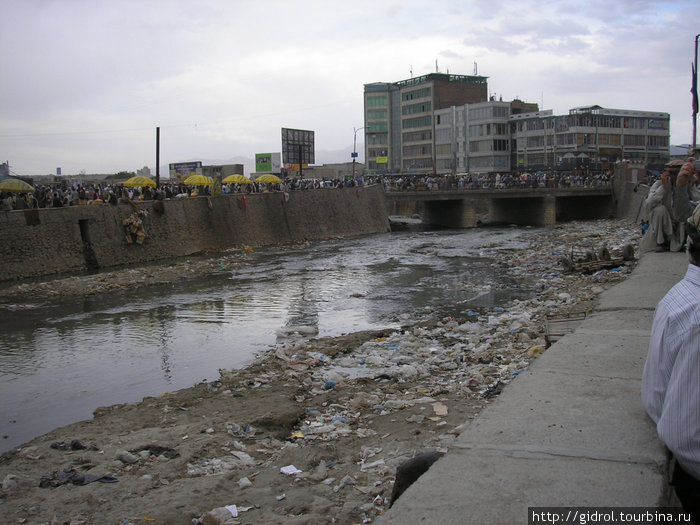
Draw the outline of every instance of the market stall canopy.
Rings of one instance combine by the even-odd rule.
[[[122,184],[127,187],[156,187],[156,183],[151,178],[144,176],[133,176],[126,181]]]
[[[252,184],[251,180],[243,175],[239,174],[232,174],[223,179],[221,183],[242,184]]]
[[[284,182],[280,178],[272,174],[263,174],[255,179],[255,182],[266,183],[270,183],[274,184]]]
[[[34,192],[34,187],[28,183],[20,179],[15,178],[11,177],[8,177],[0,180],[0,191],[10,192],[17,193],[30,193]]]
[[[199,175],[193,175],[189,177],[184,181],[184,185],[202,186],[207,185],[212,185],[214,182],[212,178],[207,176]]]

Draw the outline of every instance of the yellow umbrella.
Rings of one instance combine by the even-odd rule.
[[[200,175],[192,175],[184,181],[184,185],[192,185],[196,186],[205,185],[212,185],[214,181],[211,177]]]
[[[272,174],[263,174],[255,179],[255,182],[266,183],[271,183],[275,184],[284,182],[280,178]]]
[[[34,188],[29,184],[23,180],[11,177],[0,180],[0,191],[12,192],[17,193],[29,193],[34,192]]]
[[[151,178],[144,176],[134,176],[125,181],[123,185],[127,187],[156,187],[156,183]]]
[[[221,183],[244,184],[252,184],[251,180],[243,175],[239,174],[232,174],[223,179]]]

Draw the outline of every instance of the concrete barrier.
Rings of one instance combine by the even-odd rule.
[[[380,185],[338,189],[333,188],[285,193],[237,194],[161,201],[162,209],[152,201],[108,205],[95,205],[3,212],[0,216],[0,235],[3,241],[0,257],[0,281],[13,280],[155,261],[209,251],[218,251],[238,245],[257,246],[341,236],[350,236],[390,231],[384,193]],[[141,209],[147,214],[142,218],[146,236],[142,244],[127,241],[127,232],[122,222]]]

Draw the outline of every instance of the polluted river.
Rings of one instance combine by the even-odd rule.
[[[601,292],[627,278],[636,263],[619,257],[638,245],[639,228],[624,219],[564,223],[548,229],[499,227],[444,231],[407,231],[264,248],[235,247],[226,252],[92,274],[5,285],[0,291],[2,337],[0,341],[0,445],[1,511],[21,523],[134,524],[253,523],[371,523],[389,507],[397,466],[421,451],[449,451],[462,429],[547,348],[546,318],[592,311]],[[603,245],[612,257],[590,270],[566,269],[561,258],[601,252]],[[112,482],[69,487],[63,481],[87,475]]]
[[[258,352],[289,338],[316,336],[322,337],[375,328],[395,327],[426,309],[450,316],[473,308],[498,306],[514,298],[526,298],[531,291],[530,277],[505,273],[498,264],[502,252],[524,247],[537,232],[509,227],[454,231],[399,232],[278,249],[257,250],[247,254],[229,270],[223,262],[217,275],[198,275],[188,272],[171,285],[116,294],[111,293],[6,311],[0,320],[3,336],[0,340],[0,434],[0,451],[4,451],[52,428],[89,417],[96,407],[139,400],[144,396],[172,391],[218,377],[218,370],[246,366]]]

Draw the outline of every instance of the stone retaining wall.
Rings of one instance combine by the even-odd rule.
[[[189,255],[209,250],[218,251],[241,244],[256,246],[340,236],[350,236],[390,231],[383,188],[376,186],[337,189],[333,188],[291,192],[287,194],[281,192],[244,195],[227,195],[163,201],[162,211],[155,210],[153,201],[95,206],[78,206],[20,211],[0,212],[0,234],[3,241],[0,257],[3,270],[0,274],[0,282],[68,272],[79,272],[95,268],[105,268],[128,264],[136,264]],[[144,210],[148,213],[143,219],[143,226],[147,236],[142,244],[127,242],[127,232],[122,222],[137,210]]]

